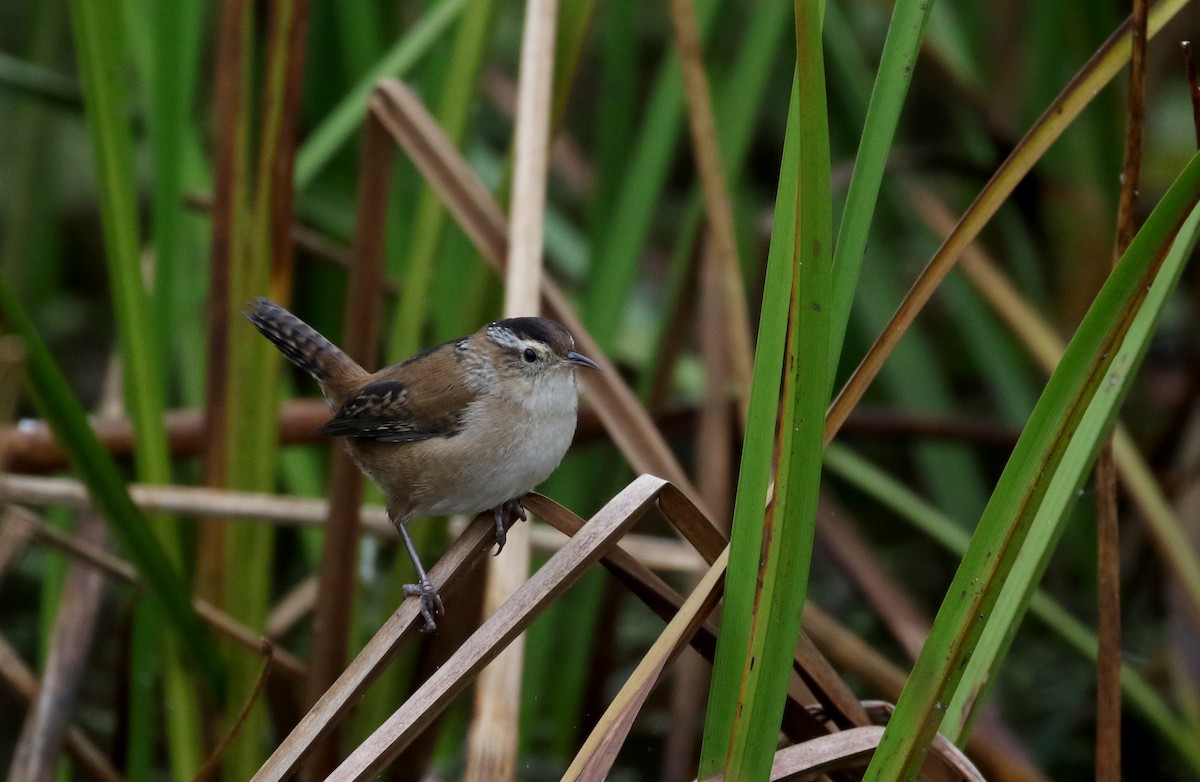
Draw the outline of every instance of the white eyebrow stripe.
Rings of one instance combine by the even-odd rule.
[[[535,342],[519,338],[514,332],[507,328],[493,325],[488,328],[488,335],[496,344],[502,347],[514,349],[519,349],[525,346],[537,344]]]

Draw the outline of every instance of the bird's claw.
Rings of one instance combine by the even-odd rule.
[[[427,578],[416,584],[404,584],[403,589],[405,595],[419,597],[419,606],[420,612],[425,621],[424,625],[419,632],[426,633],[434,632],[437,628],[433,613],[441,614],[445,613],[444,603],[433,584]]]
[[[510,518],[516,518],[522,521],[527,521],[526,512],[518,499],[513,499],[496,506],[493,510],[495,525],[495,537],[497,548],[494,556],[498,556],[504,548],[507,536],[506,523]]]

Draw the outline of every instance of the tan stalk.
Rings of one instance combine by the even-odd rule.
[[[505,269],[508,239],[504,216],[492,196],[410,89],[396,80],[384,80],[377,89],[371,106],[402,147],[487,262],[500,272]],[[648,414],[604,352],[599,347],[561,291],[549,279],[543,278],[541,286],[545,314],[564,324],[575,338],[577,349],[600,363],[603,372],[580,373],[580,386],[619,449],[636,471],[660,475],[695,499],[698,494]]]
[[[9,447],[9,469],[14,472],[58,472],[68,468],[69,462],[61,444],[57,442],[45,421],[38,419],[24,419],[18,429],[0,425],[0,439],[7,440]],[[207,446],[207,426],[204,413],[201,409],[170,410],[164,415],[168,436],[168,445],[172,457],[191,457],[203,454]],[[290,444],[311,442],[311,432],[329,418],[327,403],[313,399],[288,401],[281,408],[279,422],[281,443]],[[129,420],[123,417],[110,420],[91,420],[92,427],[103,448],[115,457],[127,459],[133,456],[133,431]]]
[[[670,5],[684,83],[693,148],[705,203],[710,239],[704,243],[712,248],[701,255],[705,266],[705,286],[711,289],[710,302],[716,306],[701,313],[701,318],[716,318],[721,324],[720,337],[730,371],[724,378],[721,391],[735,399],[743,429],[748,412],[753,346],[738,254],[732,200],[729,193],[721,160],[717,127],[703,58],[702,43],[693,0],[671,0]]]
[[[878,726],[865,726],[825,736],[779,750],[774,757],[769,778],[773,782],[819,779],[832,772],[863,768],[867,765],[883,734],[883,728]],[[958,782],[984,782],[984,777],[955,746],[938,735],[921,776],[925,780],[954,780]],[[875,712],[884,712],[879,718],[886,720],[886,704]],[[723,780],[724,776],[717,776],[712,780]]]
[[[551,97],[557,20],[557,0],[526,0],[520,59],[515,126],[513,183],[510,200],[509,243],[505,276],[504,317],[538,315],[542,275],[543,237],[550,126]],[[477,685],[472,719],[468,734],[465,779],[473,782],[515,779],[525,638],[519,634],[482,674]],[[484,590],[483,617],[491,616],[515,593],[528,576],[532,549],[527,525],[516,525],[505,546],[505,556],[489,563]]]
[[[9,448],[9,470],[18,473],[58,472],[68,468],[68,460],[60,444],[55,441],[46,423],[39,419],[24,419],[19,427],[0,425],[0,438],[7,441]],[[313,445],[312,431],[327,421],[330,415],[328,404],[322,399],[290,399],[281,405],[278,416],[281,444]],[[175,409],[165,415],[170,453],[174,458],[193,457],[203,452],[205,429],[203,412],[197,409]],[[93,421],[93,428],[103,448],[116,458],[131,458],[133,445],[132,430],[127,418],[110,421]],[[946,423],[944,436],[992,439],[1011,445],[1016,434],[1009,435],[1006,430],[993,433],[987,426],[974,428],[951,421]],[[590,441],[606,435],[601,422],[594,410],[585,406],[580,411],[576,442]],[[664,428],[678,430],[690,425],[690,410],[677,408],[662,414],[656,419]],[[872,430],[883,428],[882,435],[905,433],[906,420],[901,416],[889,430],[885,422],[874,422],[869,415],[862,421],[865,427]],[[939,421],[914,420],[913,425],[939,433]],[[861,416],[857,414],[850,422],[857,427]]]
[[[328,516],[328,503],[322,500],[261,493],[179,486],[154,486],[131,484],[129,490],[134,503],[141,509],[203,518],[212,516],[235,515],[242,521],[272,523],[285,526],[322,526]],[[63,478],[51,478],[0,473],[0,501],[81,509],[92,507],[85,488],[78,480]],[[687,572],[703,569],[704,563],[691,547],[678,541],[650,535],[633,534],[625,537],[623,545],[654,571]],[[396,538],[397,534],[382,505],[365,505],[362,509],[362,532],[378,537]],[[568,538],[548,527],[535,525],[530,528],[531,540],[535,550],[544,553],[557,551]],[[452,531],[457,535],[466,526],[452,524]]]

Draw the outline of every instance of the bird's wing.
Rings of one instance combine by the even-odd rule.
[[[313,434],[342,436],[398,443],[453,436],[460,430],[464,410],[476,396],[475,392],[446,378],[411,371],[411,365],[399,365],[381,377],[377,377],[347,398],[331,420],[318,429]]]

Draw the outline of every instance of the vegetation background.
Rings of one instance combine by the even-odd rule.
[[[373,84],[392,76],[411,88],[500,203],[508,202],[524,4],[491,0],[93,0],[0,3],[0,420],[52,418],[57,446],[42,427],[0,429],[0,675],[10,707],[0,710],[0,766],[37,763],[64,778],[192,779],[231,731],[218,773],[249,779],[315,697],[310,684],[278,671],[257,691],[263,656],[217,640],[187,608],[196,594],[313,667],[361,648],[401,601],[400,584],[412,579],[394,539],[368,529],[344,562],[340,591],[322,592],[349,619],[340,654],[314,635],[318,575],[325,579],[322,530],[289,522],[284,502],[134,512],[120,487],[125,481],[318,497],[353,491],[332,455],[304,434],[320,422],[309,380],[285,368],[240,316],[239,306],[258,294],[280,299],[337,343],[362,312],[346,312],[357,218],[383,228],[379,358],[392,361],[473,330],[502,311],[503,282],[403,151],[390,163],[362,130]],[[774,608],[754,595],[759,544],[734,533],[726,616],[736,605],[798,619],[806,598],[822,610],[804,628],[859,697],[896,701],[985,509],[997,519],[1020,517],[1001,477],[1019,439],[1039,437],[1038,399],[1088,404],[1096,386],[1055,395],[1046,378],[1090,309],[1116,317],[1131,305],[1097,296],[1113,267],[1127,125],[1128,70],[1101,84],[1043,155],[1017,144],[1131,11],[1115,0],[919,4],[836,0],[823,8],[824,50],[806,48],[793,16],[823,11],[785,2],[561,0],[550,121],[544,266],[647,411],[720,530],[744,517],[761,529],[763,487],[778,456],[780,504],[820,521],[779,536],[801,553]],[[1035,541],[1041,567],[1000,574],[1032,602],[1029,622],[1016,610],[992,632],[993,656],[973,673],[979,704],[950,684],[936,720],[908,716],[894,730],[937,726],[942,708],[962,709],[989,779],[1095,777],[1098,718],[1095,653],[1098,602],[1118,617],[1125,660],[1123,720],[1100,730],[1101,743],[1119,741],[1127,778],[1200,779],[1200,285],[1181,239],[1158,317],[1135,335],[1141,365],[1121,409],[1119,605],[1097,596],[1097,489],[1070,486],[1045,537]],[[607,705],[663,631],[663,622],[600,568],[592,568],[529,626],[510,763],[521,780],[560,778]],[[689,651],[649,697],[616,758],[611,779],[695,779],[702,735],[719,747],[722,703],[744,691]],[[1163,199],[1181,218],[1191,206],[1164,197],[1198,147],[1190,87],[1178,44],[1197,29],[1200,13],[1187,2],[1162,3],[1148,48],[1139,225]],[[815,467],[829,390],[843,388],[946,235],[1010,154],[1034,164],[941,283]],[[614,424],[585,409],[575,448],[541,491],[584,518],[592,516],[640,471],[609,439]],[[344,722],[336,757],[359,745],[451,650],[427,640],[402,646],[398,659]],[[474,690],[458,698],[392,777],[416,776],[427,765],[448,779],[479,772],[469,741]],[[629,548],[686,596],[707,570],[657,516]],[[142,589],[72,566],[71,540],[134,562]],[[794,284],[836,315],[851,301],[842,348],[836,318],[820,341],[787,327],[814,318],[787,303]],[[851,272],[822,283],[790,257],[811,225],[838,242],[810,248],[815,263]],[[67,682],[69,697],[51,717],[30,710],[29,675]],[[110,525],[81,509],[65,485],[21,483],[18,478],[72,475],[86,480]],[[903,47],[898,20],[915,19],[917,55],[900,71],[880,67],[884,43]],[[797,103],[814,125],[788,131],[798,38],[803,56],[795,85],[828,104]],[[690,17],[700,40],[706,96],[679,56]],[[444,520],[418,525],[427,557],[444,551],[453,532]],[[95,415],[102,448],[93,448],[66,412],[73,400]],[[879,190],[845,205],[852,177],[873,165]],[[391,173],[384,200],[366,201],[358,188],[371,171]],[[779,353],[749,374],[752,338]],[[757,742],[773,752],[781,702]],[[29,759],[37,735],[56,736],[47,757]],[[763,641],[790,661],[795,635]],[[535,567],[558,545],[537,537]],[[451,602],[451,614],[475,617],[471,601]],[[1095,451],[1073,457],[1080,481]],[[900,112],[893,141],[886,104]],[[41,356],[27,335],[35,331],[49,352]]]

